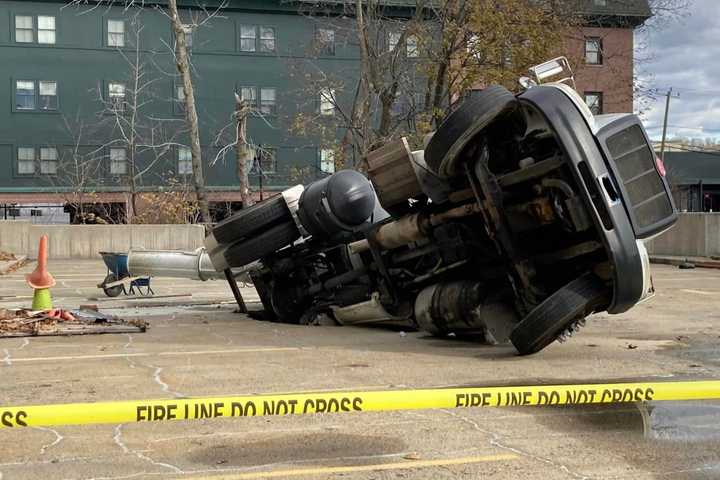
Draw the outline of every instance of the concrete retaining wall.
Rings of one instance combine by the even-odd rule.
[[[648,243],[648,250],[650,254],[661,255],[688,256],[703,256],[720,255],[720,213],[683,213],[679,215],[678,221],[673,228]]]
[[[111,251],[126,252],[131,248],[159,249],[192,251],[203,245],[204,227],[197,225],[37,225],[24,221],[0,221],[0,249],[15,254],[26,255],[30,258],[36,258],[39,237],[46,233],[49,238],[49,254],[51,258],[98,258],[98,251]]]

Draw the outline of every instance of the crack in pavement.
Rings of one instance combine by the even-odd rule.
[[[168,384],[163,381],[160,376],[164,368],[151,365],[148,364],[147,367],[155,369],[153,373],[153,379],[157,384],[161,386],[162,391],[171,395],[177,398],[187,398],[187,396],[179,392],[171,390]]]
[[[501,435],[491,431],[483,429],[477,422],[460,414],[442,408],[440,411],[458,419],[463,422],[473,427],[474,429],[491,437],[489,441],[490,445],[519,455],[551,466],[557,468],[576,479],[583,480],[588,480],[591,478],[572,471],[568,467],[560,463],[555,462],[547,458],[542,457],[502,443]]]
[[[56,437],[54,441],[51,443],[43,445],[40,450],[40,455],[44,455],[47,451],[49,449],[59,444],[64,438],[59,432],[51,428],[43,427],[32,427],[38,430],[49,432],[53,433]]]
[[[134,339],[132,335],[133,334],[126,334],[128,338],[128,342],[123,346],[123,349],[128,349],[133,345]]]
[[[152,465],[161,467],[172,470],[174,473],[181,474],[186,474],[183,470],[176,466],[171,464],[156,461],[150,457],[138,451],[130,449],[122,440],[122,430],[123,424],[119,424],[114,429],[113,441],[120,447],[125,454],[131,454],[144,461],[151,463]],[[135,475],[143,475],[149,472],[142,472]]]
[[[5,357],[1,359],[0,360],[8,366],[11,366],[12,364],[11,356],[9,351],[6,347],[3,351],[5,355]]]

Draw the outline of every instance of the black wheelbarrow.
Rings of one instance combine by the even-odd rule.
[[[147,276],[131,276],[128,267],[128,253],[106,252],[99,252],[108,270],[108,272],[103,282],[97,285],[109,297],[117,297],[122,293],[126,295],[134,295],[137,288],[137,293],[142,296],[155,295],[150,285],[151,277]]]

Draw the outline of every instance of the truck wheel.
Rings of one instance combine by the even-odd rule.
[[[246,265],[290,244],[300,237],[300,232],[291,218],[290,220],[279,224],[237,243],[229,247],[225,253],[225,259],[230,267],[240,267]]]
[[[473,94],[456,110],[447,117],[431,138],[425,150],[425,159],[427,166],[441,177],[446,178],[452,177],[460,171],[458,159],[462,150],[473,138],[476,134],[486,127],[500,115],[516,108],[520,104],[511,92],[499,85],[493,85]]]
[[[583,318],[607,303],[611,294],[611,289],[592,273],[588,273],[567,284],[550,296],[537,306],[515,327],[510,336],[511,342],[522,356],[536,353],[545,348],[555,340],[576,321]]]
[[[287,220],[292,221],[292,217],[289,209],[282,195],[276,195],[276,196],[242,210],[219,223],[213,228],[212,232],[218,243],[230,243],[259,232],[279,223]]]

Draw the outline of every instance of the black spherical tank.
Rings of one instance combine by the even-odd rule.
[[[306,187],[300,199],[298,215],[302,224],[308,232],[315,236],[331,236],[343,231],[350,231],[367,221],[371,216],[375,208],[376,196],[370,181],[359,172],[352,170],[342,170],[330,176],[312,183]]]

